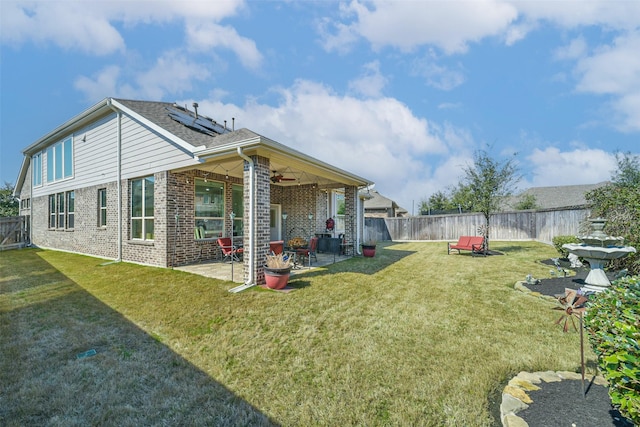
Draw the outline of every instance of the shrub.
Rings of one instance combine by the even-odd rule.
[[[598,358],[598,363],[603,375],[609,383],[609,394],[614,405],[619,408],[620,412],[632,420],[636,425],[640,425],[640,356],[640,276],[631,276],[614,281],[611,288],[592,296],[587,306],[587,311],[585,317],[585,327],[589,334],[589,340]]]
[[[268,254],[266,257],[266,265],[268,268],[279,269],[285,269],[291,267],[291,257],[286,256],[282,253],[276,255]]]
[[[604,232],[610,235],[624,237],[626,245],[638,248],[640,244],[640,156],[629,153],[623,154],[617,153],[616,158],[619,169],[612,174],[612,182],[607,185],[597,188],[585,194],[586,199],[590,204],[592,217],[603,217],[608,220]],[[636,252],[625,257],[612,260],[609,264],[609,268],[613,270],[627,269],[631,274],[640,274],[640,253]]]
[[[561,235],[553,237],[552,242],[555,248],[561,256],[563,258],[567,258],[569,254],[567,250],[562,247],[563,244],[576,243],[580,243],[580,240],[576,236],[566,235]]]

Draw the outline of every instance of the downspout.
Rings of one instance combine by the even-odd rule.
[[[243,152],[241,147],[237,147],[237,152],[239,156],[249,164],[249,243],[249,276],[248,281],[244,284],[230,289],[229,292],[236,293],[246,289],[255,285],[254,269],[255,259],[255,227],[254,210],[255,188],[255,165],[252,159]]]
[[[122,172],[121,164],[122,162],[121,155],[122,141],[121,130],[122,112],[112,105],[112,100],[110,97],[107,101],[107,106],[115,112],[117,117],[116,140],[117,138],[117,222],[118,226],[117,243],[117,257],[116,262],[122,261],[122,246],[123,242],[122,219],[122,188],[121,184]]]
[[[363,230],[363,213],[362,211],[363,201],[359,194],[357,196],[357,201],[356,212],[357,210],[356,219],[356,236],[355,247],[354,249],[358,255],[361,255],[360,247],[361,239],[361,230]]]

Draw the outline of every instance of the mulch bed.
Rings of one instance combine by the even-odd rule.
[[[537,384],[541,390],[526,392],[534,402],[527,408],[519,412],[516,415],[526,421],[530,427],[569,427],[573,425],[580,427],[633,427],[633,423],[625,418],[611,406],[607,388],[603,386],[591,383],[588,377],[585,382],[586,394],[582,394],[582,380],[566,380]]]
[[[522,283],[526,288],[534,292],[554,297],[558,295],[564,295],[566,288],[577,290],[586,285],[585,279],[590,271],[588,267],[574,268],[570,268],[570,263],[566,260],[560,259],[559,262],[561,267],[569,272],[574,271],[575,275],[566,277],[562,277],[552,259],[540,261],[549,266],[550,274],[551,277],[547,278],[541,279],[539,284],[532,284]],[[607,271],[606,273],[610,280],[613,280],[614,274]],[[553,270],[554,276],[551,276]]]
[[[540,390],[528,392],[533,402],[527,409],[520,411],[517,415],[526,421],[530,427],[542,426],[547,427],[560,426],[605,427],[609,426],[622,427],[632,427],[633,423],[621,416],[619,412],[612,407],[607,388],[590,382],[591,377],[586,378],[586,395],[582,395],[582,382],[578,380],[566,380],[539,384]],[[553,261],[549,259],[541,262],[550,266],[550,271],[554,271],[555,276],[549,278],[541,279],[539,284],[531,285],[524,283],[525,287],[530,290],[545,295],[554,297],[565,294],[565,288],[577,290],[586,284],[584,280],[589,272],[589,267],[571,268],[567,260],[560,260],[560,266],[568,271],[574,271],[576,275],[567,277],[558,276],[558,271]],[[607,275],[611,281],[615,275],[607,272]]]

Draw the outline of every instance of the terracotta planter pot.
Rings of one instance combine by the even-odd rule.
[[[264,268],[265,278],[265,283],[268,288],[273,289],[283,289],[288,283],[290,275],[290,268],[282,269],[278,269],[266,267]]]
[[[374,257],[375,255],[376,246],[366,245],[362,245],[363,255],[365,257]]]

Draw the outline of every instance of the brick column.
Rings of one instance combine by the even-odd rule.
[[[353,245],[353,254],[355,254],[356,234],[356,226],[357,222],[356,219],[359,214],[357,210],[357,205],[358,189],[354,186],[345,186],[345,243]]]
[[[270,159],[259,156],[252,156],[255,170],[255,185],[254,218],[255,233],[254,238],[254,253],[249,253],[249,246],[250,215],[249,210],[250,202],[249,185],[251,177],[248,163],[245,161],[244,170],[244,200],[245,210],[244,217],[245,225],[244,246],[246,250],[244,254],[244,281],[246,282],[249,278],[250,259],[252,256],[254,260],[254,272],[253,270],[254,283],[258,285],[264,284],[264,266],[266,259],[266,255],[269,247],[270,235]]]

